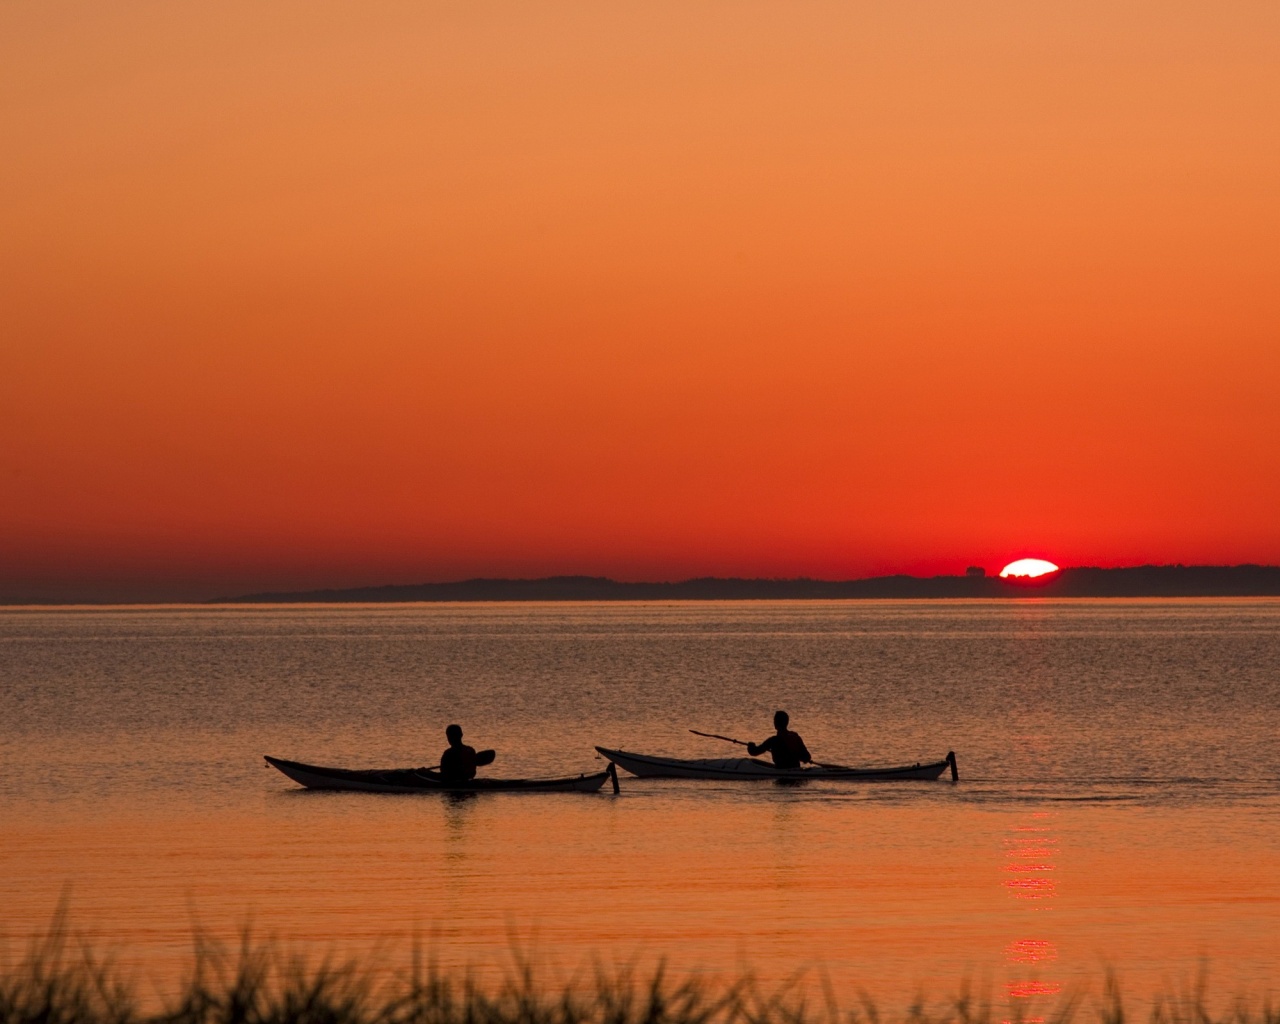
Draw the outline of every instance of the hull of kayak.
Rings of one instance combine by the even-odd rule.
[[[910,780],[921,781],[937,780],[950,767],[953,779],[958,778],[953,753],[938,762],[883,768],[859,768],[832,766],[815,766],[798,769],[780,769],[765,761],[753,758],[677,759],[638,754],[601,747],[596,747],[602,755],[631,774],[643,778],[685,778],[719,780],[746,780],[763,779],[786,780],[827,780],[869,782]]]
[[[485,792],[517,792],[536,793],[559,792],[597,792],[611,779],[617,792],[617,774],[613,765],[598,773],[555,779],[500,779],[478,778],[464,782],[447,782],[434,772],[427,769],[352,770],[311,765],[264,755],[266,762],[294,781],[309,789],[394,793],[446,792],[458,793]]]

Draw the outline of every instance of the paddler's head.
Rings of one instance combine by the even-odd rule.
[[[450,724],[446,729],[446,736],[448,741],[451,746],[457,746],[461,744],[463,733],[461,726],[456,724]]]
[[[789,716],[787,712],[783,710],[777,710],[774,715],[773,720],[776,731],[781,732],[787,728],[789,721]]]

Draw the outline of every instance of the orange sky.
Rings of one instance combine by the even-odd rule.
[[[1070,565],[1280,560],[1280,6],[1270,3],[900,4],[796,3],[225,2],[201,5],[74,1],[0,5],[0,597],[196,597],[254,589],[577,572],[650,580],[708,574],[850,577],[891,571],[950,572],[1036,554]]]

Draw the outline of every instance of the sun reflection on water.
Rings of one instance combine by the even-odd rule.
[[[1051,942],[1043,940],[1023,939],[1010,943],[1006,948],[1006,961],[1010,963],[1027,964],[1057,960],[1057,946]]]
[[[1001,885],[1023,911],[1038,914],[1052,910],[1057,891],[1056,879],[1051,876],[1058,869],[1054,859],[1058,848],[1057,838],[1051,823],[1051,812],[1039,811],[1030,813],[1030,820],[1014,826],[1004,840],[1004,872],[1008,875]],[[1058,948],[1055,942],[1042,938],[1021,938],[1011,942],[1004,948],[1005,962],[1012,966],[1011,977],[1004,987],[1009,1000],[1038,1000],[1058,996],[1062,990],[1061,982],[1043,976],[1043,967],[1058,960]],[[1017,1019],[1027,1024],[1045,1020],[1044,1016],[1019,1013]],[[1041,917],[1035,923],[1041,927],[1045,923]]]

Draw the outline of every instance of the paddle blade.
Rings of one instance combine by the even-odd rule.
[[[477,766],[485,766],[493,763],[497,753],[492,749],[477,751],[476,758],[476,762]]]

